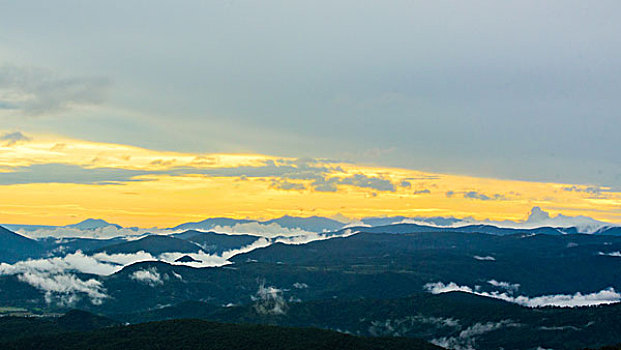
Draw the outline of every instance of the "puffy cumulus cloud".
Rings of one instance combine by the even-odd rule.
[[[61,112],[75,107],[99,104],[104,100],[105,93],[109,85],[109,81],[105,78],[97,77],[66,78],[47,70],[28,67],[21,67],[3,64],[0,68],[0,102],[11,109],[18,110],[27,115],[33,116]]]
[[[139,270],[135,271],[129,275],[130,279],[134,280],[141,283],[148,285],[152,287],[155,287],[164,283],[162,279],[162,275],[158,272],[156,268],[148,268],[150,269]]]
[[[277,288],[272,286],[265,286],[264,282],[260,284],[255,296],[250,297],[254,302],[253,307],[258,314],[265,315],[284,315],[288,310],[288,306],[286,301],[283,296],[283,290]]]
[[[568,216],[560,214],[553,216],[548,212],[539,207],[533,207],[526,220],[520,223],[526,228],[531,228],[544,226],[559,227],[576,227],[585,232],[593,232],[602,227],[610,224],[602,222],[585,216]]]
[[[477,288],[473,289],[467,286],[461,286],[453,282],[446,284],[439,282],[434,283],[429,283],[424,286],[425,289],[433,294],[438,294],[457,291],[488,297],[494,298],[532,308],[548,306],[567,307],[591,306],[617,303],[621,301],[621,294],[617,292],[612,288],[605,289],[598,292],[583,294],[579,292],[572,295],[566,295],[562,294],[554,295],[547,295],[535,297],[521,296],[513,296],[505,292],[494,291],[492,292],[485,292],[481,291]]]
[[[448,349],[463,350],[472,350],[476,349],[476,338],[486,333],[506,327],[518,327],[521,325],[509,320],[503,320],[498,322],[477,323],[461,331],[457,337],[445,337],[433,339],[430,341],[435,345]]]
[[[25,135],[18,131],[15,132],[7,133],[6,133],[1,136],[0,137],[0,141],[4,141],[7,142],[3,145],[6,147],[10,147],[18,143],[23,142],[27,142],[31,140],[31,138]]]

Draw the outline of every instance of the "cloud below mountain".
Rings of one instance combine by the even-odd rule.
[[[561,294],[532,297],[524,296],[512,296],[511,293],[495,291],[491,292],[485,292],[479,291],[468,286],[462,286],[452,282],[445,284],[442,282],[429,283],[424,286],[425,290],[433,294],[440,294],[450,292],[462,292],[498,299],[532,308],[548,306],[567,307],[574,307],[589,306],[611,304],[621,302],[621,294],[616,292],[614,288],[608,288],[595,293],[583,294],[579,292],[572,295]],[[506,286],[497,285],[503,288],[507,290]]]

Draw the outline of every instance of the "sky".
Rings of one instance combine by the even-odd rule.
[[[621,9],[620,2],[540,1],[431,1],[312,1],[0,1],[0,196],[0,223],[65,224],[96,216],[125,225],[169,225],[211,216],[270,218],[287,214],[358,217],[386,215],[447,216],[504,219],[520,219],[535,205],[556,214],[584,215],[621,224],[621,98],[621,24],[616,18]]]

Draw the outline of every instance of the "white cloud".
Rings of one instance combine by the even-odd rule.
[[[611,227],[610,223],[600,221],[584,216],[568,216],[561,214],[554,216],[539,207],[533,207],[525,220],[510,221],[512,220],[497,221],[488,219],[479,220],[469,217],[459,219],[452,217],[447,217],[451,223],[444,225],[438,224],[430,220],[423,218],[408,218],[398,221],[392,223],[395,224],[414,224],[426,226],[452,228],[456,228],[471,225],[492,225],[503,228],[528,229],[543,227],[577,227],[580,232],[585,233],[593,233],[604,227]]]
[[[304,231],[300,229],[293,229],[285,228],[276,223],[264,224],[257,222],[252,222],[248,223],[241,223],[231,226],[216,226],[211,230],[219,233],[238,234],[245,234],[256,235],[271,238],[281,236],[296,236],[313,234],[312,232]]]
[[[301,235],[286,237],[279,237],[274,240],[275,243],[281,243],[291,245],[300,245],[309,243],[315,241],[326,240],[335,238],[339,238],[348,237],[359,233],[359,231],[353,231],[350,229],[345,229],[341,234],[337,235],[326,233],[308,233]]]
[[[482,261],[495,261],[496,259],[492,256],[480,256],[477,255],[473,256],[474,259]]]
[[[325,234],[308,233],[302,235],[282,237],[276,239],[260,238],[251,244],[242,248],[226,251],[219,255],[213,255],[202,252],[192,253],[170,252],[155,256],[143,251],[130,254],[115,254],[99,253],[92,255],[87,255],[80,251],[60,257],[20,261],[13,264],[0,263],[0,275],[17,275],[20,280],[46,292],[45,298],[48,303],[55,302],[60,305],[71,305],[80,299],[83,294],[87,295],[93,304],[101,304],[107,296],[100,281],[94,279],[82,280],[75,276],[76,272],[105,276],[113,274],[127,266],[135,263],[147,261],[162,261],[175,265],[185,265],[199,268],[223,266],[232,263],[228,260],[234,256],[268,246],[276,242],[287,244],[304,244],[312,241],[343,237]],[[271,287],[261,287],[258,292],[259,308],[264,311],[277,314],[286,311],[286,304],[282,298],[281,291]],[[153,269],[135,271],[130,277],[135,280],[153,286],[161,285],[168,275],[160,275],[158,271]],[[189,255],[196,261],[185,263],[174,261],[185,255]],[[348,236],[356,233],[346,229],[343,236]],[[183,281],[182,276],[175,273],[173,277]],[[304,288],[305,284],[299,284],[298,287]],[[265,308],[267,304],[272,305]]]
[[[150,269],[138,270],[133,272],[129,277],[134,280],[147,285],[154,287],[160,285],[164,283],[161,275],[156,268],[148,268]]]
[[[94,305],[100,305],[107,296],[101,282],[94,279],[82,280],[72,274],[66,273],[53,273],[34,271],[32,272],[26,272],[18,275],[18,279],[23,282],[27,283],[38,289],[45,291],[45,299],[47,303],[51,303],[55,301],[58,305],[65,306],[71,306],[80,299],[82,294],[86,294]]]
[[[353,221],[351,221],[351,222],[343,226],[343,229],[347,228],[358,227],[371,227],[371,225],[367,224],[366,225],[363,221],[357,220]]]
[[[611,304],[621,302],[621,294],[616,292],[614,288],[608,288],[595,293],[583,294],[579,292],[572,295],[566,295],[562,294],[554,295],[547,295],[535,297],[521,296],[515,296],[510,295],[505,292],[482,292],[467,286],[461,286],[453,282],[446,284],[439,282],[434,283],[429,283],[424,286],[425,289],[433,294],[438,294],[457,291],[488,297],[499,299],[532,308],[546,306],[569,307],[591,306],[598,305]]]
[[[506,290],[511,294],[518,291],[520,284],[513,284],[508,282],[498,281],[494,279],[488,281],[489,284],[493,286],[502,288]]]
[[[412,316],[406,316],[402,318],[381,320],[372,321],[368,331],[373,336],[388,336],[392,337],[397,336],[407,336],[412,331],[420,330],[420,325],[422,324],[431,325],[439,329],[444,328],[448,328],[460,330],[461,326],[459,321],[451,318],[431,317],[427,317],[420,315],[416,315]]]
[[[461,331],[457,337],[444,337],[431,340],[433,344],[444,348],[458,350],[474,350],[476,345],[476,337],[495,330],[505,327],[518,327],[519,324],[514,323],[510,320],[503,320],[499,322],[477,323]]]
[[[255,297],[251,297],[254,302],[254,308],[257,313],[264,315],[285,315],[288,309],[288,306],[283,296],[283,291],[275,287],[271,286],[266,287],[264,283],[261,283]]]
[[[616,251],[614,252],[605,253],[603,252],[599,252],[598,254],[603,256],[620,257],[621,257],[621,251]]]
[[[64,227],[42,228],[34,230],[19,229],[15,231],[20,234],[34,239],[50,237],[61,238],[74,238],[78,237],[83,238],[106,239],[120,237],[126,237],[129,239],[137,239],[148,233],[161,234],[169,234],[170,231],[153,228],[149,229],[118,228],[112,225],[95,229],[88,229],[84,230],[70,227]]]

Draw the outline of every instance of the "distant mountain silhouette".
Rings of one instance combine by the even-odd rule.
[[[225,218],[211,218],[198,222],[185,223],[171,228],[171,230],[184,230],[195,229],[208,231],[216,229],[218,226],[223,227],[231,227],[240,224],[256,223],[264,225],[276,224],[284,228],[293,230],[297,229],[310,232],[315,232],[334,231],[341,228],[346,224],[329,218],[315,216],[309,217],[295,217],[286,215],[282,217],[265,221],[237,219]]]
[[[194,262],[200,263],[203,261],[197,260],[188,255],[185,255],[175,260],[175,262],[187,263]]]
[[[307,217],[295,217],[287,215],[279,218],[261,222],[263,224],[267,225],[275,223],[284,228],[291,229],[300,229],[306,231],[313,232],[334,231],[342,228],[346,224],[329,218],[315,216]]]
[[[233,226],[239,224],[254,222],[256,221],[251,220],[235,219],[229,218],[220,217],[216,218],[209,218],[205,220],[197,222],[190,222],[179,225],[171,228],[171,230],[188,230],[192,229],[207,230],[211,230],[218,226]]]
[[[83,230],[93,230],[107,227],[112,226],[118,229],[122,229],[122,226],[115,224],[109,223],[104,220],[100,219],[87,219],[76,224],[66,225],[65,227],[78,229]]]

